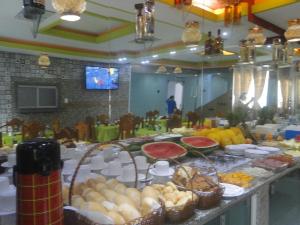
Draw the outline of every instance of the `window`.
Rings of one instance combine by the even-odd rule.
[[[17,88],[17,105],[18,109],[22,110],[27,109],[53,109],[58,108],[58,91],[56,86],[44,86],[22,85],[18,85]]]

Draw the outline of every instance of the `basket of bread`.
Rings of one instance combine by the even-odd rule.
[[[90,178],[83,182],[75,182],[78,170],[82,162],[96,149],[100,146],[95,146],[87,151],[80,161],[75,171],[69,186],[65,186],[63,190],[64,194],[64,200],[66,205],[70,206],[65,212],[65,225],[108,225],[112,224],[123,225],[161,225],[164,221],[164,209],[163,204],[158,197],[150,191],[144,188],[144,190],[140,190],[128,187],[124,184],[115,179],[108,179],[101,175]],[[136,171],[136,165],[131,153],[130,155],[134,164],[135,169]],[[136,176],[135,188],[137,186],[137,173]]]

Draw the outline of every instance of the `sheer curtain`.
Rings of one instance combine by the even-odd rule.
[[[259,109],[261,107],[259,103],[258,102],[259,100],[262,96],[264,90],[266,79],[267,71],[262,69],[261,67],[257,67],[255,70],[254,79],[255,94],[254,95],[254,107],[255,109]]]
[[[289,78],[290,69],[288,68],[283,68],[285,69],[280,69],[279,74],[279,81],[281,92],[282,99],[282,103],[278,105],[284,110],[282,111],[287,111],[289,107],[290,83],[290,76]]]

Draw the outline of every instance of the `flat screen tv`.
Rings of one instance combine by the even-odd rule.
[[[113,68],[93,67],[87,66],[85,69],[85,86],[87,90],[111,90],[118,89],[119,87],[119,69],[117,68]]]

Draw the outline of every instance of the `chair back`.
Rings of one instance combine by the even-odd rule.
[[[131,137],[133,137],[135,133],[135,129],[134,116],[131,114],[126,114],[121,117],[119,123],[119,138],[121,139],[125,139]]]
[[[168,132],[175,128],[180,128],[182,125],[181,116],[177,115],[179,114],[174,114],[172,115],[171,116],[171,117],[167,119],[167,123],[166,130]]]
[[[57,140],[62,139],[66,139],[70,140],[71,139],[76,139],[74,140],[79,141],[78,134],[77,130],[75,129],[69,128],[71,127],[68,127],[61,129],[58,133],[54,133],[54,138]]]
[[[101,124],[103,124],[107,126],[109,123],[109,119],[108,115],[104,114],[101,114],[96,117],[98,123],[99,122]]]
[[[140,128],[144,128],[144,118],[143,117],[135,116],[134,117],[134,126],[135,130],[139,129]]]
[[[96,139],[96,135],[95,124],[96,126],[95,120],[94,118],[89,116],[90,117],[86,117],[85,121],[88,126],[88,140],[92,142],[94,142]]]
[[[200,120],[200,116],[197,112],[193,112],[191,111],[186,114],[188,121],[187,127],[189,127],[187,128],[193,127],[198,124]]]
[[[156,120],[159,115],[159,111],[155,110],[154,111],[150,111],[146,112],[146,118],[147,126],[153,129],[155,129]]]
[[[33,122],[24,123],[22,127],[22,137],[23,141],[26,140],[30,140],[35,138],[44,136],[45,130],[45,125],[41,123],[36,121],[31,121]]]
[[[22,129],[22,127],[24,123],[25,122],[17,118],[13,118],[13,119],[7,122],[5,126],[6,126],[7,130],[8,133],[8,127],[11,127],[12,129],[12,131],[21,131]]]
[[[53,119],[52,124],[52,129],[54,134],[59,133],[61,129],[61,127],[60,120],[58,118],[54,118],[56,119]]]
[[[84,141],[88,141],[89,135],[89,128],[88,123],[80,121],[82,122],[78,122],[75,126],[75,130],[76,130],[78,135],[78,139]]]

